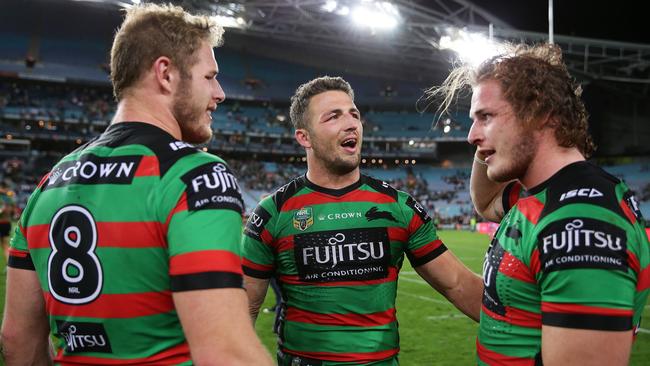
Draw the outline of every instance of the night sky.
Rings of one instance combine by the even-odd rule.
[[[650,34],[648,18],[648,13],[642,9],[644,1],[554,0],[554,34],[628,42],[650,44]],[[489,1],[475,1],[475,3],[506,22],[517,29],[548,33],[548,0],[491,0]]]

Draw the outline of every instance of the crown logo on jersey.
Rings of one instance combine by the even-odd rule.
[[[292,222],[294,227],[295,228],[301,231],[303,231],[310,227],[314,222],[313,216],[313,212],[311,207],[303,207],[294,213]]]

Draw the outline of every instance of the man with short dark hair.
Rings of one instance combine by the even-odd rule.
[[[108,130],[64,158],[44,177],[27,204],[12,244],[7,281],[6,303],[2,329],[3,354],[7,365],[86,364],[111,365],[272,365],[272,360],[255,335],[246,310],[247,302],[243,287],[240,253],[243,202],[237,181],[224,161],[189,144],[206,142],[211,136],[211,115],[226,96],[216,78],[218,70],[212,47],[219,45],[222,29],[207,17],[190,15],[178,7],[149,4],[130,8],[116,36],[111,55],[111,72],[118,108]],[[51,332],[54,354],[50,353],[47,334]]]
[[[643,220],[635,199],[625,183],[586,160],[594,149],[587,127],[587,113],[580,98],[581,89],[567,72],[559,46],[545,44],[530,47],[521,45],[474,68],[462,66],[453,71],[443,85],[432,90],[432,95],[444,96],[443,110],[460,89],[469,86],[473,91],[470,113],[473,122],[467,140],[477,147],[470,183],[471,196],[477,211],[488,219],[502,222],[486,254],[483,274],[485,285],[478,340],[478,363],[482,365],[627,365],[635,331],[639,329],[641,316],[650,290],[650,246],[643,230]]]
[[[290,112],[297,142],[306,149],[308,171],[279,189],[272,195],[262,200],[248,220],[243,241],[245,285],[249,297],[251,316],[255,319],[265,296],[270,278],[277,275],[282,291],[282,303],[277,326],[279,335],[278,364],[283,365],[398,365],[399,339],[395,307],[398,273],[406,255],[418,274],[468,316],[476,320],[479,314],[482,281],[455,258],[438,237],[426,210],[407,193],[396,190],[386,183],[362,174],[359,169],[363,130],[360,113],[354,103],[354,94],[349,84],[339,77],[320,77],[300,86],[293,97]]]

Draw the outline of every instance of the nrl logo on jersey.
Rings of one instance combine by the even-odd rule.
[[[295,228],[301,231],[303,231],[310,227],[314,222],[313,216],[313,212],[311,207],[303,207],[294,213],[292,222],[294,227]]]

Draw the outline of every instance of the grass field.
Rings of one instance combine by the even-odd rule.
[[[400,325],[401,344],[400,363],[406,366],[457,365],[468,365],[475,364],[475,339],[477,331],[477,324],[467,318],[459,312],[440,295],[428,286],[406,262],[400,273],[397,302],[397,314]],[[467,232],[443,231],[439,234],[448,247],[475,272],[480,272],[484,253],[489,243],[488,236]],[[645,328],[638,335],[633,349],[631,365],[650,365],[650,333],[648,320],[645,321]],[[274,315],[261,312],[256,325],[258,335],[273,354],[275,353],[275,337],[271,330]],[[0,270],[0,306],[4,306],[5,272]],[[271,293],[266,299],[264,307],[270,306],[274,300]],[[645,306],[644,319],[650,319],[650,306]]]

